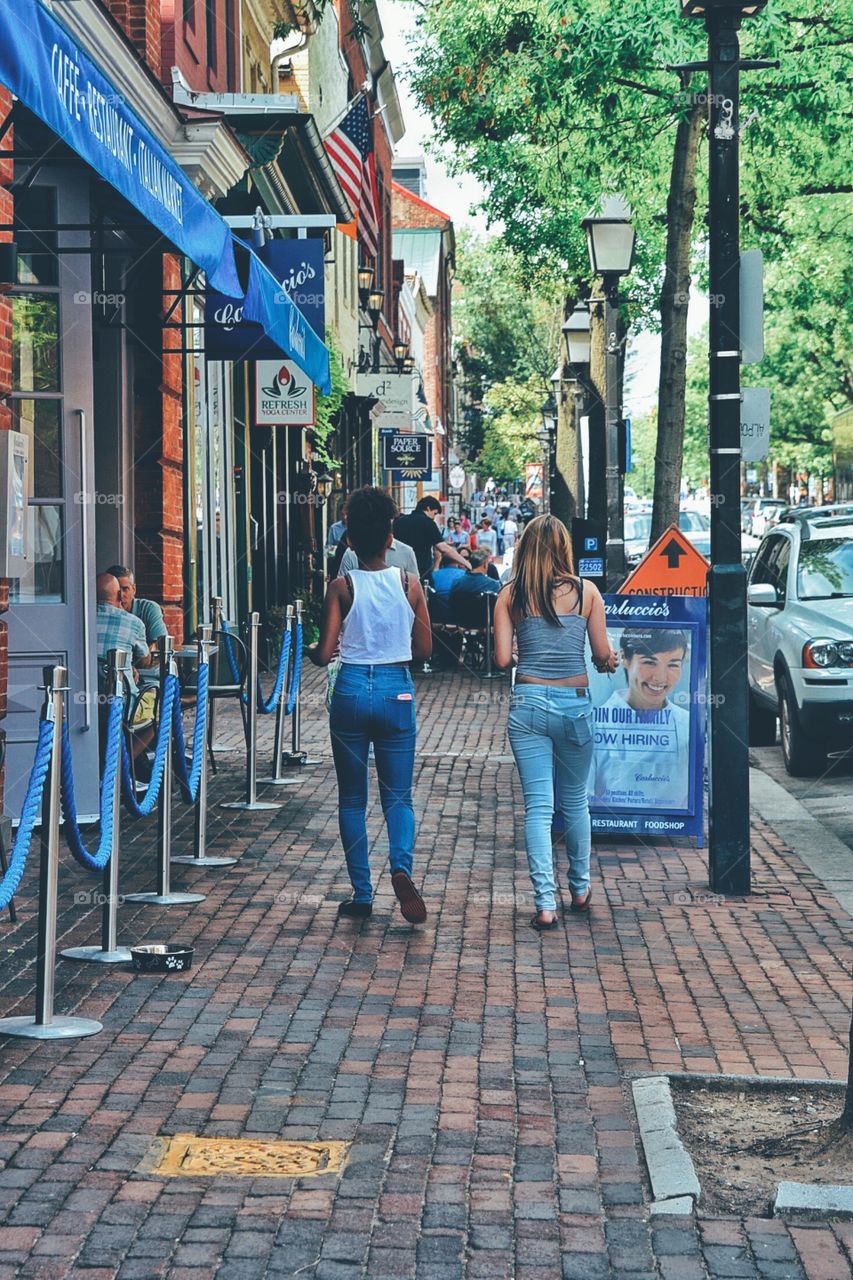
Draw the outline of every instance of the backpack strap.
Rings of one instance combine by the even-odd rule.
[[[350,605],[354,604],[354,585],[349,571],[345,571],[344,578],[350,597]]]

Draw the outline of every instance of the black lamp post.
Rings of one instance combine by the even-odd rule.
[[[382,290],[373,288],[370,292],[367,301],[367,309],[370,319],[374,335],[373,341],[372,364],[372,372],[378,373],[380,369],[381,340],[378,334],[378,327],[383,305],[384,294]]]
[[[589,366],[591,354],[590,315],[587,305],[578,304],[561,328],[565,336],[568,359],[575,373],[575,383],[573,412],[574,420],[575,474],[573,479],[577,517],[583,519],[586,515],[586,496],[584,480],[584,456],[581,420],[585,413],[585,401],[588,388]]]
[[[409,342],[399,338],[394,341],[393,350],[394,358],[397,365],[398,374],[405,371],[409,348]]]
[[[541,407],[542,420],[542,427],[537,436],[538,441],[542,449],[543,455],[543,514],[550,513],[551,503],[552,454],[555,440],[557,420],[556,416],[557,410],[556,401],[552,393]]]
[[[604,198],[598,211],[592,210],[581,223],[586,231],[592,272],[602,278],[604,299],[605,357],[605,482],[607,517],[606,578],[608,590],[615,590],[625,577],[626,569],[624,542],[623,479],[620,459],[621,411],[620,394],[620,362],[624,345],[619,341],[618,292],[619,279],[632,269],[635,240],[630,211],[622,196],[612,195]]]
[[[704,19],[709,39],[709,293],[711,298],[709,344],[709,436],[711,492],[711,569],[709,575],[710,635],[710,760],[709,865],[711,889],[724,894],[747,894],[750,890],[746,577],[741,558],[740,500],[740,363],[739,138],[738,134],[740,54],[738,32],[742,19],[758,12],[766,0],[682,0],[682,16]]]
[[[357,275],[360,306],[364,309],[367,307],[369,296],[373,287],[375,275],[375,271],[374,267],[368,265],[362,264],[358,269]]]

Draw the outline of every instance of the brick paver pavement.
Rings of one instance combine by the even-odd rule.
[[[321,676],[308,677],[305,741],[321,759],[272,813],[233,814],[214,806],[239,795],[241,756],[223,757],[211,788],[211,852],[238,852],[237,867],[207,873],[175,867],[175,882],[208,892],[201,905],[167,910],[126,903],[119,914],[121,940],[188,940],[197,946],[193,971],[160,979],[64,962],[57,967],[57,1009],[102,1018],[104,1033],[79,1042],[0,1042],[0,1278],[234,1280],[296,1275],[317,1280],[437,1280],[755,1277],[765,1280],[846,1280],[851,1273],[853,1227],[844,1224],[791,1227],[771,1219],[648,1219],[648,1192],[628,1097],[630,1075],[663,1069],[841,1078],[849,1013],[849,919],[769,827],[755,829],[755,892],[748,900],[720,902],[707,893],[704,852],[685,847],[598,844],[592,919],[567,916],[560,932],[541,937],[532,932],[519,792],[504,737],[506,687],[459,674],[420,678],[417,868],[430,912],[426,926],[412,930],[398,915],[386,869],[379,875],[375,914],[369,923],[336,922],[336,904],[348,893],[337,831]],[[158,1179],[137,1169],[156,1135],[176,1134],[343,1140],[352,1143],[344,1174],[305,1179]],[[1,923],[0,1013],[32,1012],[36,876],[32,865],[19,901],[19,924]],[[98,911],[78,899],[99,886],[66,858],[61,877],[60,946],[96,940]],[[124,818],[122,891],[153,887],[153,823]],[[377,871],[385,848],[377,803],[370,814]],[[190,814],[176,801],[176,846],[190,841]],[[224,714],[222,739],[235,739],[234,717]],[[262,755],[267,760],[273,726],[264,722]]]

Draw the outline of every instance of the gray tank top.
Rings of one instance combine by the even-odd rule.
[[[516,626],[518,653],[517,675],[546,680],[555,680],[584,675],[586,671],[585,656],[585,642],[587,631],[587,619],[578,613],[558,616],[558,626],[544,618],[533,616],[522,619]]]

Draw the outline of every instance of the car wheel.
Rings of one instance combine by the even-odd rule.
[[[759,701],[753,691],[749,690],[749,745],[755,747],[775,746],[776,741],[776,731],[777,713]]]
[[[780,675],[777,682],[779,706],[780,737],[784,764],[787,772],[794,777],[809,776],[818,772],[825,763],[825,754],[813,741],[808,738],[801,727],[795,702],[789,681],[784,675]]]

